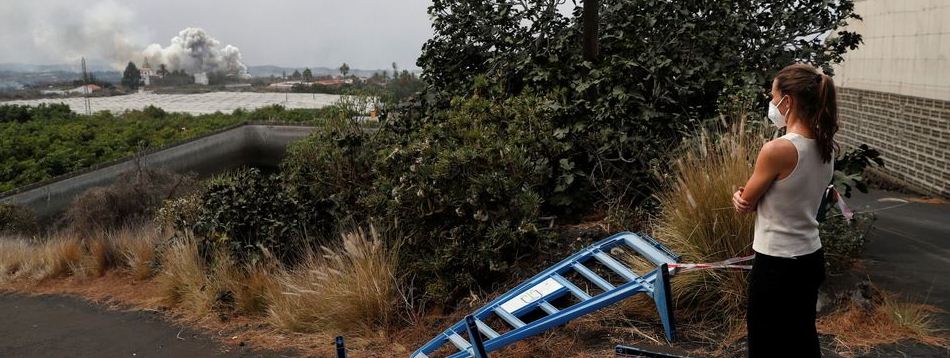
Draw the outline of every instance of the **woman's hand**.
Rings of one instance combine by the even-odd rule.
[[[733,194],[732,202],[737,213],[749,213],[754,211],[754,207],[747,201],[742,198],[742,194],[745,188],[741,187]]]

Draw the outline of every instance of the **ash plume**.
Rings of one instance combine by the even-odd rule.
[[[177,36],[172,38],[169,46],[163,47],[158,44],[152,44],[145,48],[143,54],[153,66],[164,63],[170,71],[183,70],[190,73],[205,72],[221,72],[234,75],[247,76],[247,66],[241,61],[242,57],[240,51],[237,47],[230,45],[222,47],[220,42],[212,37],[200,28],[189,27],[179,32]]]

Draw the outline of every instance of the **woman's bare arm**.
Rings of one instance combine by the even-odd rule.
[[[797,161],[797,152],[793,144],[786,140],[774,140],[765,144],[758,155],[753,173],[744,187],[740,187],[733,195],[733,203],[737,212],[746,213],[755,211],[758,201],[780,175],[790,173]]]

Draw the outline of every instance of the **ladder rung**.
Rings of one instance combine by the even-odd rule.
[[[499,307],[493,311],[498,315],[504,320],[514,327],[515,329],[523,327],[526,324],[512,314]]]
[[[618,274],[624,277],[628,282],[638,281],[640,277],[628,268],[616,260],[602,251],[597,251],[599,252],[594,253],[594,257],[599,261],[612,270]]]
[[[556,274],[551,277],[563,286],[567,288],[572,294],[580,300],[583,301],[589,300],[592,297],[582,290],[559,274]]]
[[[548,313],[548,314],[552,314],[552,315],[558,312],[559,310],[547,301],[541,301],[539,305],[541,309]]]
[[[591,281],[599,287],[606,292],[614,289],[614,286],[604,279],[599,276],[588,268],[579,262],[572,265],[573,268],[586,278]]]
[[[458,333],[452,332],[448,337],[452,344],[456,346],[459,350],[466,351],[471,347],[471,344],[459,335]]]
[[[488,339],[493,339],[499,336],[497,332],[489,326],[480,320],[476,319],[475,322],[478,329],[482,334],[488,337]]]

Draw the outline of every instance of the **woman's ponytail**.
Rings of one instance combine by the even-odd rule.
[[[834,136],[838,129],[838,113],[836,101],[836,92],[833,80],[828,76],[823,74],[819,74],[818,107],[817,115],[814,122],[816,137],[822,159],[826,162],[833,160],[834,153],[837,149],[837,145],[834,140]]]
[[[833,161],[837,145],[834,140],[834,136],[838,130],[838,114],[834,82],[829,76],[822,74],[813,66],[798,63],[790,65],[782,69],[775,77],[778,88],[782,94],[794,97],[799,117],[808,124],[815,133],[821,159],[826,162]]]

